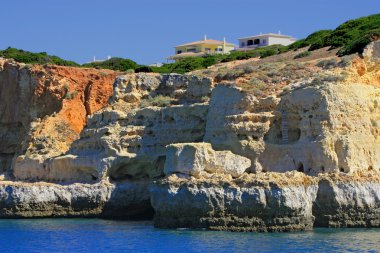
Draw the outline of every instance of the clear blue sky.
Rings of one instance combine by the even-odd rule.
[[[32,51],[43,51],[68,59],[83,63],[91,60],[93,56],[100,58],[105,58],[109,55],[130,58],[140,63],[147,64],[163,61],[174,52],[173,47],[178,44],[202,39],[205,33],[209,38],[222,39],[226,35],[228,42],[237,43],[238,37],[253,35],[258,33],[276,32],[280,30],[284,34],[292,35],[297,38],[302,38],[317,30],[324,29],[332,29],[347,20],[371,14],[380,13],[380,2],[376,0],[240,0],[233,1],[217,0],[109,0],[6,0],[1,2],[1,15],[0,50],[10,46]]]

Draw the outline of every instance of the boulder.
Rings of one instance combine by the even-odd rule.
[[[231,175],[233,177],[238,177],[245,172],[245,170],[251,166],[251,161],[247,158],[234,154],[229,151],[214,151],[210,143],[179,143],[177,144],[172,144],[167,146],[166,159],[164,169],[164,173],[167,175],[175,173],[181,173],[196,176],[200,174],[203,170],[210,173],[222,173]]]

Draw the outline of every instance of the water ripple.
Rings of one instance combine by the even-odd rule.
[[[94,219],[35,219],[31,220],[0,220],[0,252],[166,252],[229,252],[357,252],[380,252],[380,229],[318,229],[308,232],[286,233],[240,233],[205,231],[177,230],[166,230],[154,229],[151,221],[140,221],[136,222],[126,221],[113,221]]]

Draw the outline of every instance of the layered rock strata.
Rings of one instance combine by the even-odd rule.
[[[233,177],[240,177],[251,164],[250,160],[242,156],[236,155],[229,151],[214,151],[209,143],[181,143],[179,144],[171,144],[166,147],[166,157],[164,169],[164,173],[168,175],[176,173],[197,176],[201,175],[203,172],[216,173],[222,173],[230,175]]]
[[[306,79],[291,85],[281,93],[262,98],[231,83],[215,85],[210,78],[183,75],[133,74],[118,77],[113,85],[101,85],[116,73],[88,69],[80,70],[61,67],[28,66],[8,61],[1,62],[0,81],[1,96],[0,135],[4,144],[0,148],[0,164],[4,173],[0,179],[0,217],[127,217],[152,213],[154,207],[156,227],[183,227],[241,231],[285,231],[306,230],[316,226],[339,227],[379,227],[380,119],[380,70],[376,56],[379,50],[377,44],[369,48],[362,58],[355,56],[351,64],[344,68],[338,67],[325,71],[329,78],[317,81]],[[346,72],[345,79],[335,79],[333,74]],[[16,182],[4,181],[2,177],[13,178]]]
[[[63,185],[47,183],[0,182],[0,218],[62,217],[97,217],[117,219],[122,218],[142,218],[146,219],[152,217],[153,213],[150,203],[150,195],[148,190],[150,181],[146,180],[137,182],[131,181],[126,181],[115,184],[108,183],[86,184],[77,184]]]
[[[34,158],[45,159],[65,153],[73,141],[77,139],[86,122],[87,116],[106,106],[112,94],[112,85],[117,73],[109,70],[100,70],[69,67],[30,65],[20,63],[0,58],[0,143],[0,174],[10,174],[15,166],[12,162],[15,157],[22,156],[21,160],[32,158],[31,164]]]
[[[276,232],[309,230],[314,227],[380,227],[380,186],[379,175],[371,175],[367,179],[348,177],[342,174],[338,180],[336,174],[318,177],[310,177],[298,172],[283,173],[247,174],[238,179],[234,179],[219,175],[213,175],[208,177],[187,179],[180,178],[175,175],[155,183],[151,188],[151,201],[155,212],[154,225],[161,228],[185,228],[238,231]]]

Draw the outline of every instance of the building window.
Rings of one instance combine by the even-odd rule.
[[[205,51],[211,51],[211,48],[205,48]]]
[[[248,40],[247,42],[247,46],[249,46],[253,45],[253,40]]]
[[[262,44],[266,44],[266,39],[263,39],[262,42]]]
[[[255,39],[254,41],[254,45],[259,45],[260,43],[260,39]]]
[[[182,52],[182,50],[178,50],[177,53],[177,54],[181,54]]]
[[[245,42],[241,42],[241,47],[245,47]]]
[[[187,52],[196,52],[196,48],[187,48]]]

